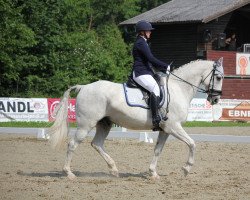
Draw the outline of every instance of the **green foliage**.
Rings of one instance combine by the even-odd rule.
[[[28,97],[59,97],[67,87],[76,84],[86,84],[100,79],[104,79],[117,82],[124,82],[131,69],[132,58],[130,54],[131,47],[124,42],[121,31],[116,24],[122,21],[138,14],[149,7],[164,1],[151,1],[155,3],[148,5],[148,1],[132,0],[105,0],[105,1],[93,0],[0,0],[0,77],[0,92],[1,96]]]
[[[151,1],[146,0],[142,0],[140,1],[139,2],[140,12],[145,12],[158,6],[159,5],[163,4],[171,0],[149,0]]]
[[[7,0],[1,0],[0,3],[0,38],[0,77],[1,75],[0,84],[0,90],[1,96],[9,96],[16,93],[16,90],[18,90],[19,84],[22,84],[22,71],[27,69],[34,64],[37,64],[37,59],[33,56],[28,54],[27,48],[34,46],[36,43],[35,37],[35,33],[25,24],[21,14],[21,9],[15,5],[15,1]]]

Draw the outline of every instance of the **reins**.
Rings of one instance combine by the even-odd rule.
[[[217,65],[217,62],[214,62],[214,64],[213,68],[210,72],[201,82],[201,83],[205,83],[203,82],[208,78],[211,73],[212,73],[212,74],[209,84],[208,90],[206,90],[191,83],[185,80],[171,72],[169,73],[180,80],[185,83],[195,88],[197,88],[197,92],[204,93],[206,93],[212,96],[217,96],[222,94],[222,91],[217,90],[213,89],[214,83],[214,77],[215,71],[218,71],[220,74],[221,72],[216,69]],[[210,88],[211,82],[212,84],[212,88]],[[222,74],[221,74],[222,76],[224,75]],[[215,93],[217,94],[212,94]]]
[[[171,72],[169,73],[174,76],[183,82],[189,85],[198,89],[197,92],[205,93],[208,91],[204,89],[196,86],[189,82],[185,80]],[[212,71],[211,71],[207,77],[206,78],[210,75]],[[204,80],[205,82],[205,79]]]

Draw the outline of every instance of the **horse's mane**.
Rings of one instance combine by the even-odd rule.
[[[202,61],[200,59],[191,61],[190,62],[180,66],[176,68],[174,68],[173,72],[175,72],[183,68],[185,68],[185,66],[189,65],[198,61]]]
[[[180,66],[181,67],[175,68],[174,67],[173,72],[177,72],[181,70],[187,66],[191,64],[193,64],[197,62],[204,61],[212,61],[210,60],[206,60],[199,59],[191,61],[190,62]]]

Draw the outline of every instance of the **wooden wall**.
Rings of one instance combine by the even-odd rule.
[[[173,67],[178,67],[198,58],[213,60],[216,60],[223,56],[224,60],[224,64],[225,76],[223,88],[223,94],[222,98],[227,99],[250,99],[250,77],[242,77],[236,75],[236,52],[223,51],[217,49],[217,42],[215,39],[219,33],[223,33],[232,26],[239,24],[236,28],[239,26],[243,29],[242,33],[249,33],[249,27],[245,28],[250,20],[249,15],[243,22],[238,15],[244,14],[242,11],[233,11],[207,23],[197,23],[175,24],[152,25],[155,29],[152,34],[151,42],[152,42],[151,48],[154,55],[158,58],[168,63],[173,62]],[[202,37],[205,29],[211,30],[213,38],[213,44],[203,43]],[[249,40],[250,36],[244,37],[244,43]],[[216,49],[216,51],[211,49]]]
[[[209,50],[206,52],[206,56],[207,60],[213,60],[213,61],[217,60],[222,57],[223,57],[224,71],[225,75],[236,75],[236,52],[230,51],[221,51]]]
[[[236,75],[236,52],[224,51],[207,51],[207,59],[210,60],[217,60],[221,57],[223,57],[223,63],[225,75],[225,78],[223,84],[223,90],[222,88],[223,93],[222,98],[225,99],[250,99],[250,77],[246,76],[242,76]]]
[[[180,66],[196,59],[197,32],[197,25],[193,24],[170,24],[168,25],[154,25],[155,30],[153,31],[152,36],[151,42],[152,42],[151,48],[154,55],[158,58],[168,63],[174,61],[173,65],[176,67]]]
[[[208,29],[212,31],[213,38],[217,38],[218,34],[224,32],[225,29],[231,17],[232,12],[221,17],[206,24],[191,23],[183,24],[175,24],[153,25],[155,29],[152,34],[151,39],[151,44],[152,42],[151,48],[154,55],[158,58],[168,63],[174,60],[174,66],[178,67],[189,62],[197,59],[198,57],[197,52],[207,50],[212,48],[212,44],[204,43],[202,40],[204,30]]]
[[[205,24],[199,24],[198,27],[197,32],[198,34],[197,39],[198,37],[197,51],[204,50],[211,50],[212,48],[215,49],[217,48],[217,42],[218,34],[223,33],[224,33],[227,26],[229,22],[232,15],[232,13],[228,13],[228,14],[222,16],[212,21]],[[204,44],[203,38],[203,34],[206,29],[210,30],[212,35],[212,41],[214,42],[205,43]],[[211,44],[213,43],[213,45]]]
[[[231,79],[225,78],[223,84],[223,90],[222,88],[223,94],[221,98],[226,99],[250,99],[250,79],[240,79],[242,78],[235,79]]]

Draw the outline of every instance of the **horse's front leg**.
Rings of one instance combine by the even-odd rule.
[[[161,153],[164,146],[169,135],[169,134],[166,133],[162,131],[160,131],[158,137],[156,145],[154,151],[154,156],[152,162],[151,162],[149,170],[151,174],[152,179],[158,179],[160,178],[156,171],[157,162],[160,154]]]
[[[171,126],[171,134],[178,139],[184,142],[188,145],[189,149],[189,155],[188,160],[185,166],[182,167],[183,171],[184,169],[184,174],[187,175],[190,171],[194,163],[195,144],[194,140],[188,135],[182,127],[180,123],[172,123]]]

